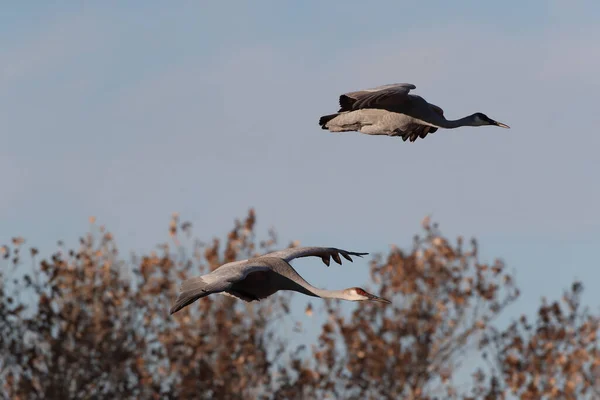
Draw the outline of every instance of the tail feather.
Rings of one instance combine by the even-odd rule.
[[[335,114],[326,115],[321,117],[319,120],[319,124],[323,130],[324,129],[326,130],[329,128],[325,125],[327,125],[327,123],[339,115],[339,113],[335,113]]]
[[[194,277],[186,279],[181,285],[181,291],[183,292],[191,290],[197,289],[207,284],[206,283],[202,278],[203,277],[197,276],[199,277]]]
[[[212,293],[211,291],[207,290],[205,282],[199,277],[197,278],[192,278],[186,281],[182,285],[182,290],[177,298],[175,303],[171,309],[169,314],[172,314],[193,303],[199,299],[208,295]]]
[[[199,299],[209,294],[210,294],[201,289],[195,289],[197,290],[192,290],[181,293],[178,297],[174,306],[170,309],[170,315],[193,303]]]

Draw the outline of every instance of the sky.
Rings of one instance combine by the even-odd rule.
[[[167,239],[167,223],[173,211],[192,222],[197,237],[223,236],[250,207],[256,208],[260,233],[275,226],[284,247],[293,239],[304,245],[334,246],[356,251],[387,252],[392,244],[408,247],[424,216],[431,215],[447,236],[478,237],[484,262],[502,258],[515,273],[523,295],[509,316],[534,312],[542,295],[557,299],[575,278],[587,283],[586,304],[598,311],[600,294],[592,285],[600,279],[597,251],[600,234],[600,131],[600,114],[595,110],[600,99],[599,2],[588,1],[420,2],[309,1],[217,2],[96,2],[82,1],[14,2],[0,11],[0,244],[19,234],[48,255],[59,238],[73,244],[89,228],[88,217],[93,215],[114,234],[122,250],[146,251]],[[488,127],[442,130],[412,144],[397,138],[321,131],[317,118],[337,111],[340,93],[396,82],[415,83],[415,93],[444,109],[446,118],[456,119],[478,111],[511,126],[510,130]],[[295,265],[311,284],[329,288],[360,286],[368,279],[368,259],[342,267],[323,268],[317,260],[299,260]]]

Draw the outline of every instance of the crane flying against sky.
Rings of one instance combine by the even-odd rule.
[[[476,126],[493,125],[509,129],[508,125],[495,121],[479,112],[457,120],[447,120],[444,116],[441,108],[426,101],[420,96],[409,94],[410,90],[416,89],[416,85],[405,83],[386,85],[343,94],[339,98],[340,108],[338,113],[322,116],[319,121],[319,125],[324,129],[333,132],[358,131],[365,134],[374,135],[400,136],[405,142],[408,138],[412,143],[418,138],[424,138],[427,134],[436,132],[440,128],[450,129],[465,126]]]
[[[314,287],[303,279],[289,263],[292,259],[311,256],[320,257],[328,267],[332,257],[337,264],[343,264],[340,255],[352,262],[351,256],[361,257],[368,254],[347,251],[335,248],[319,247],[297,247],[274,252],[255,258],[227,263],[207,274],[185,280],[181,287],[181,292],[170,311],[171,315],[201,298],[216,293],[222,293],[248,302],[261,300],[280,290],[290,290],[302,293],[309,296],[354,301],[373,301],[390,304],[390,301],[371,294],[360,288],[356,287],[340,290],[325,290]]]

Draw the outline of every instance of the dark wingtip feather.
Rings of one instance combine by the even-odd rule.
[[[343,257],[347,259],[348,261],[353,262],[353,259],[350,257],[353,256],[360,257],[361,259],[364,255],[368,255],[369,253],[350,252],[344,252],[342,253],[341,253]]]

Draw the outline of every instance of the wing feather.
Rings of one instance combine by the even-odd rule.
[[[330,259],[333,258],[335,262],[341,265],[342,261],[340,255],[350,262],[353,262],[351,256],[361,257],[369,253],[363,253],[353,252],[331,247],[297,247],[295,248],[290,248],[274,252],[264,255],[266,257],[276,257],[281,258],[288,262],[296,258],[309,257],[313,256],[321,258],[324,264],[328,266],[330,265]]]
[[[407,98],[409,92],[417,87],[415,85],[406,83],[395,83],[381,86],[374,88],[342,94],[339,100],[341,109],[337,112],[352,111],[367,108],[373,108],[390,109],[395,105],[402,104]]]

